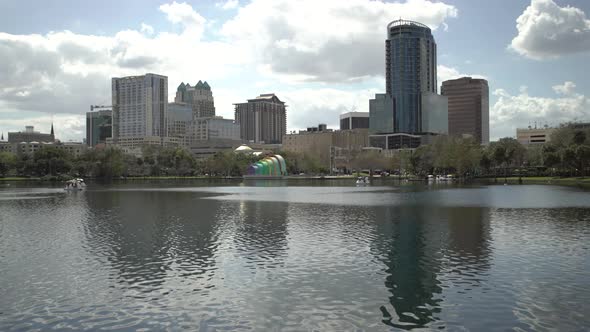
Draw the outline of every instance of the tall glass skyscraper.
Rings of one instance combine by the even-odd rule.
[[[420,23],[406,20],[397,20],[390,23],[387,27],[386,54],[386,93],[393,98],[393,120],[394,132],[399,132],[415,134],[426,132],[427,128],[423,128],[422,103],[422,94],[428,92],[436,94],[437,90],[437,57],[436,44],[430,28]]]
[[[108,138],[112,137],[112,110],[101,110],[99,111],[92,111],[86,113],[86,141],[87,145],[93,147],[100,143],[105,143]]]

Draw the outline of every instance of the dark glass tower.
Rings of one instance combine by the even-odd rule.
[[[390,23],[387,27],[386,54],[386,91],[393,99],[394,132],[399,132],[416,134],[423,132],[422,123],[422,93],[428,92],[437,93],[437,80],[436,45],[430,28],[420,23],[406,20],[398,20]]]

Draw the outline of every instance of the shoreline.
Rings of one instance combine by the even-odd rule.
[[[501,184],[505,183],[512,184],[539,184],[562,185],[575,185],[590,186],[590,177],[519,177],[511,176],[509,177],[483,177],[471,179],[474,182],[486,182],[489,184]],[[211,176],[142,176],[140,177],[128,177],[108,180],[99,178],[88,178],[87,180],[120,182],[131,181],[139,181],[154,180],[158,181],[173,180],[243,180],[244,178],[240,176],[227,177]],[[327,176],[311,176],[294,175],[290,176],[286,176],[280,179],[271,179],[274,180],[351,180],[356,178],[356,175]],[[53,179],[45,179],[38,177],[0,177],[0,182],[62,182],[64,181]],[[372,178],[373,180],[392,181],[400,181],[427,182],[425,180],[414,178],[402,178],[391,176],[383,178],[378,176]],[[248,179],[252,181],[257,179]]]

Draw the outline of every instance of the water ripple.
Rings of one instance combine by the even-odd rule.
[[[0,201],[0,330],[197,330],[333,330],[446,329],[454,331],[520,331],[583,330],[589,325],[590,299],[590,208],[514,208],[497,196],[506,194],[503,188],[414,191],[401,188],[349,188],[340,192],[330,187],[225,188],[90,190],[75,196],[52,190],[29,188],[12,192],[16,198]],[[560,187],[550,194],[544,186],[538,205],[565,193]],[[588,193],[565,190],[576,206]],[[459,202],[476,202],[462,206],[448,201],[460,197]],[[480,198],[492,198],[493,204],[480,204]],[[18,199],[38,195],[46,199]],[[0,195],[11,197],[5,189]]]

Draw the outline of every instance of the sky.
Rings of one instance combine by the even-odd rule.
[[[81,141],[85,136],[85,114],[91,105],[111,105],[111,77],[157,73],[168,77],[170,102],[180,82],[194,84],[201,79],[211,84],[218,116],[233,118],[233,104],[266,93],[274,93],[287,104],[287,128],[291,131],[323,123],[337,129],[339,114],[350,111],[368,111],[369,98],[385,91],[385,50],[386,24],[400,18],[418,21],[431,27],[438,47],[438,82],[463,76],[487,78],[490,88],[490,139],[515,136],[516,127],[555,125],[568,121],[590,121],[590,0],[411,0],[401,1],[363,0],[195,0],[186,1],[126,0],[81,1],[76,0],[0,0],[0,132],[23,130],[25,125],[34,125],[38,131],[48,132],[53,121],[57,138],[63,141]]]

